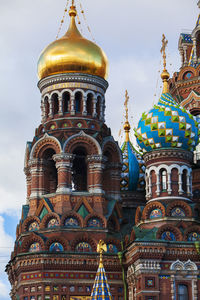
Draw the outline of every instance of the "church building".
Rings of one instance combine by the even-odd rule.
[[[6,269],[12,289],[10,294],[11,300],[83,300],[98,299],[131,300],[200,300],[200,149],[198,145],[200,133],[200,15],[192,34],[181,33],[178,45],[181,57],[181,67],[171,78],[167,70],[167,62],[166,51],[167,41],[164,35],[162,41],[163,70],[161,76],[163,83],[163,91],[157,103],[147,112],[143,113],[136,128],[130,128],[128,112],[128,91],[125,96],[125,139],[121,148],[115,140],[105,122],[105,116],[108,64],[106,54],[99,46],[83,37],[76,25],[77,11],[73,0],[69,10],[70,25],[64,36],[55,40],[44,49],[38,61],[38,85],[41,95],[41,123],[35,131],[35,136],[26,146],[24,171],[26,176],[27,196],[17,228],[14,249]],[[138,148],[134,147],[129,138],[135,134]],[[96,251],[100,244],[105,251],[102,258]],[[108,299],[104,290],[108,291]]]

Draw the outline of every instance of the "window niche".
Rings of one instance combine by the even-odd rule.
[[[88,173],[86,160],[87,158],[87,154],[86,150],[82,147],[77,147],[73,152],[73,153],[75,156],[73,161],[72,170],[72,191],[86,191],[88,190],[87,185],[87,173]]]

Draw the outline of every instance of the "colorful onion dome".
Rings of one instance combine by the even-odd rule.
[[[198,124],[195,117],[191,114],[184,108],[177,104],[169,93],[163,93],[160,98],[157,104],[147,113],[143,113],[142,117],[139,122],[136,132],[137,141],[140,148],[147,152],[151,151],[155,149],[164,148],[181,148],[181,149],[193,151],[196,146],[198,142]]]
[[[121,148],[123,160],[122,171],[121,176],[120,187],[121,191],[134,191],[138,189],[143,189],[145,185],[144,176],[145,167],[142,159],[140,154],[136,150],[133,146],[129,139],[129,133],[131,128],[128,119],[128,104],[129,96],[128,98],[128,93],[126,90],[125,98],[126,96],[125,104],[124,102],[126,114],[126,121],[124,125],[125,137],[125,141],[122,146]]]
[[[61,38],[53,42],[44,49],[40,56],[38,63],[38,76],[40,80],[48,76],[57,74],[66,73],[84,73],[99,76],[103,78],[107,78],[108,68],[108,63],[107,58],[105,54],[101,48],[94,43],[86,39],[82,36],[78,30],[75,22],[75,18],[77,14],[76,9],[73,4],[70,8],[69,14],[71,18],[71,22],[68,30],[65,35]]]
[[[180,148],[186,150],[193,151],[196,146],[198,142],[198,134],[199,136],[198,124],[195,117],[188,111],[184,108],[182,106],[178,105],[169,92],[169,87],[168,80],[170,76],[166,69],[166,53],[165,53],[167,42],[163,34],[161,53],[163,53],[163,61],[164,69],[161,75],[163,82],[163,91],[161,96],[157,104],[147,113],[143,113],[143,114],[138,124],[137,130],[135,132],[138,144],[143,151],[147,152],[151,151],[155,149],[166,148]]]

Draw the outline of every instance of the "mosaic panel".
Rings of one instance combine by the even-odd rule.
[[[176,237],[175,236],[172,232],[168,231],[166,231],[162,233],[161,238],[161,239],[169,241],[176,241]]]
[[[150,219],[158,218],[162,217],[162,212],[159,208],[155,208],[157,209],[152,210],[150,214]]]
[[[59,224],[58,220],[55,218],[54,218],[50,219],[50,221],[48,223],[47,227],[49,228],[53,228],[58,226]]]
[[[99,227],[97,228],[102,227],[102,223],[100,219],[98,218],[92,218],[88,220],[87,226],[90,227]]]
[[[76,245],[75,250],[77,252],[92,252],[92,249],[89,243],[85,242],[80,242]]]
[[[117,247],[116,246],[116,245],[109,243],[111,244],[107,244],[107,252],[110,253],[117,253],[118,251]]]
[[[31,223],[28,228],[28,231],[35,231],[39,230],[39,226],[38,222],[35,221]]]
[[[176,217],[185,217],[186,215],[184,209],[183,209],[179,207],[174,207],[171,211],[171,216]]]
[[[73,217],[69,217],[65,219],[64,226],[69,227],[79,227],[79,224],[77,219]]]
[[[64,249],[62,245],[62,244],[59,243],[59,242],[55,242],[51,244],[49,250],[49,251],[54,252],[60,252],[64,251]]]
[[[41,251],[41,246],[38,242],[34,242],[33,245],[32,243],[29,249],[29,252],[37,252]]]
[[[190,234],[189,232],[187,239],[189,241],[193,241],[191,242],[195,241],[199,241],[200,239],[200,234],[197,232],[191,232]]]

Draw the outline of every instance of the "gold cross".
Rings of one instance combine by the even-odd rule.
[[[128,120],[128,103],[129,99],[128,92],[126,89],[125,94],[125,100],[124,104],[126,113],[125,116],[127,122]]]
[[[163,33],[162,38],[162,47],[160,51],[162,55],[163,53],[163,62],[164,70],[166,70],[166,49],[168,42],[166,39],[165,35]]]

